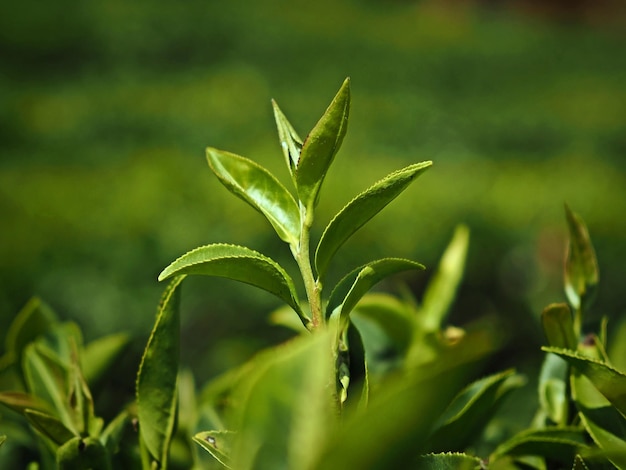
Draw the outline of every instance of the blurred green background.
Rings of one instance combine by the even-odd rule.
[[[348,134],[324,187],[316,234],[347,201],[387,173],[418,160],[434,160],[434,167],[344,246],[334,267],[337,277],[356,265],[384,255],[411,257],[433,268],[458,222],[467,223],[472,233],[467,273],[452,319],[457,325],[483,315],[494,317],[510,335],[509,355],[535,350],[544,341],[536,319],[546,302],[563,300],[561,270],[565,243],[564,201],[586,220],[597,249],[602,279],[591,323],[605,313],[615,317],[626,311],[622,268],[626,258],[626,26],[624,6],[609,2],[458,1],[320,0],[316,2],[244,1],[42,2],[27,0],[3,7],[0,24],[0,333],[32,294],[39,295],[64,317],[79,322],[89,339],[120,330],[132,332],[139,352],[150,330],[162,286],[155,279],[162,268],[185,251],[210,242],[242,243],[289,264],[289,254],[262,217],[222,188],[205,163],[204,148],[210,145],[247,156],[287,178],[269,103],[274,97],[302,136],[313,126],[346,76],[352,77],[353,106]],[[252,288],[222,279],[191,279],[184,295],[184,360],[204,379],[248,357],[253,351],[287,336],[285,331],[268,325],[267,314],[277,306],[276,299]],[[431,272],[404,278],[418,298]]]

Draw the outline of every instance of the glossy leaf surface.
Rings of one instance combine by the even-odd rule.
[[[252,206],[266,217],[282,240],[292,245],[297,245],[300,237],[300,211],[292,195],[270,172],[253,161],[237,155],[212,148],[207,148],[207,157],[210,167],[225,187]]]
[[[286,163],[291,175],[295,183],[295,173],[299,160],[303,142],[293,127],[280,109],[277,103],[272,99],[272,104],[280,142],[283,153],[285,157]]]
[[[302,147],[296,173],[296,184],[299,198],[310,214],[317,203],[319,191],[328,170],[346,134],[350,107],[350,82],[347,78],[323,115],[306,138]]]
[[[457,289],[462,279],[469,242],[469,230],[465,225],[459,225],[456,230],[440,261],[435,275],[429,283],[423,298],[418,318],[422,327],[427,331],[437,331],[441,329],[447,313],[455,298]]]
[[[327,305],[327,318],[334,314],[335,309],[342,307],[338,313],[343,322],[347,321],[348,316],[361,298],[376,284],[387,277],[400,272],[409,270],[424,269],[424,266],[414,261],[398,258],[384,258],[370,263],[351,272],[340,281],[332,292]]]
[[[159,280],[163,280],[179,274],[196,274],[223,277],[254,285],[275,295],[287,303],[297,312],[301,312],[295,288],[291,279],[280,265],[271,259],[255,251],[245,247],[226,244],[213,244],[194,249],[179,258],[166,267],[159,276]]]
[[[570,238],[565,267],[565,290],[570,304],[577,310],[588,305],[592,299],[596,289],[599,279],[599,272],[595,252],[586,226],[583,220],[566,205],[565,206]]]
[[[234,399],[238,405],[233,410],[233,422],[237,423],[232,453],[232,467],[239,470],[258,469],[266,470],[297,468],[313,468],[312,463],[336,418],[337,404],[334,397],[334,372],[330,331],[321,331],[314,335],[301,336],[289,343],[267,351],[254,359],[251,372],[241,384]]]
[[[198,433],[193,436],[193,440],[212,456],[226,468],[230,468],[231,454],[232,447],[235,434],[229,431],[207,431]]]
[[[562,358],[588,378],[602,395],[603,395],[626,417],[626,374],[617,370],[605,363],[583,356],[571,351],[555,348],[541,348],[545,351],[554,353]]]
[[[564,303],[550,304],[543,310],[541,318],[543,328],[550,346],[565,349],[575,350],[578,342],[575,334],[572,314],[568,305]]]
[[[318,244],[315,256],[315,263],[318,277],[323,279],[326,273],[329,264],[336,251],[345,243],[348,238],[405,190],[414,179],[431,166],[433,162],[422,162],[407,167],[390,174],[360,194],[345,206],[333,219],[326,228]]]
[[[157,460],[163,469],[167,464],[167,455],[173,431],[176,412],[177,388],[177,377],[179,365],[180,337],[180,316],[179,311],[180,287],[184,276],[177,276],[165,289],[158,309],[156,321],[143,355],[138,374],[136,387],[137,401],[137,414],[139,422],[140,437],[153,458]]]

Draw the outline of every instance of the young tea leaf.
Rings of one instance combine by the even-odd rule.
[[[548,417],[555,423],[563,426],[568,423],[569,411],[570,404],[567,384],[569,368],[567,362],[561,358],[553,354],[546,354],[540,370],[538,391],[539,401],[542,409]]]
[[[159,462],[161,469],[166,467],[169,447],[173,432],[176,412],[177,380],[179,364],[180,338],[180,316],[179,311],[180,287],[184,276],[177,276],[167,287],[161,299],[155,324],[144,352],[137,376],[136,391],[140,438],[154,459]]]
[[[440,261],[435,275],[429,283],[425,293],[418,317],[422,327],[426,331],[434,332],[441,329],[448,311],[454,300],[456,292],[462,278],[469,241],[469,229],[463,225],[458,225],[453,236]]]
[[[605,363],[583,356],[571,351],[557,348],[549,348],[543,347],[543,351],[554,353],[562,358],[584,375],[589,378],[598,391],[626,417],[626,374],[617,370]]]
[[[570,237],[569,246],[565,266],[565,290],[569,301],[575,310],[588,306],[593,299],[599,279],[599,272],[595,252],[586,226],[583,220],[566,205],[565,208]]]
[[[548,340],[549,345],[554,347],[575,350],[578,342],[575,334],[572,314],[568,305],[564,303],[550,304],[543,310],[541,319],[544,331]]]
[[[253,161],[237,155],[212,148],[207,148],[207,158],[211,169],[226,188],[249,204],[264,215],[274,228],[280,239],[295,247],[299,242],[301,226],[299,208],[291,194],[270,172]]]
[[[1,404],[19,413],[23,414],[26,409],[45,412],[50,412],[50,406],[35,396],[21,392],[0,392],[0,404]]]
[[[512,370],[508,370],[482,379],[466,387],[462,392],[458,394],[439,420],[439,424],[430,439],[428,449],[434,452],[453,451],[462,451],[479,437],[491,418],[495,413],[505,397],[512,391],[524,384],[523,378]]]
[[[67,442],[58,449],[56,457],[58,470],[112,470],[110,458],[109,454],[106,449],[98,439],[90,437],[75,437]]]
[[[77,436],[76,433],[71,430],[67,427],[56,417],[47,413],[28,409],[24,411],[24,415],[30,424],[36,429],[48,438],[58,445],[63,445],[64,443]]]
[[[346,79],[331,103],[323,115],[306,138],[301,149],[300,156],[296,170],[296,183],[299,199],[310,214],[317,203],[320,189],[326,174],[336,154],[340,147],[347,130],[350,105],[350,80]]]
[[[398,258],[385,258],[371,262],[366,265],[356,269],[343,278],[337,285],[331,294],[327,305],[326,316],[329,317],[334,314],[335,309],[342,307],[338,313],[343,323],[347,321],[349,314],[363,296],[376,284],[385,278],[397,273],[408,270],[424,269],[424,266],[419,263],[410,260]]]
[[[392,201],[408,187],[411,182],[433,164],[429,161],[412,165],[392,173],[376,183],[368,189],[360,194],[345,206],[333,219],[325,229],[316,249],[315,258],[315,266],[320,279],[324,278],[329,264],[336,251],[345,243],[348,238]]]
[[[279,105],[272,99],[272,104],[280,141],[282,150],[285,157],[287,166],[295,183],[295,173],[298,164],[303,143],[293,127],[289,122],[278,106]]]
[[[179,258],[166,267],[159,276],[160,281],[164,280],[179,274],[196,274],[223,277],[246,283],[260,288],[277,296],[293,308],[300,316],[305,324],[308,323],[301,309],[293,281],[281,266],[271,259],[255,251],[245,247],[226,244],[213,244],[194,249]]]

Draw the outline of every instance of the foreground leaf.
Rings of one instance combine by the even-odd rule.
[[[337,285],[330,296],[327,307],[326,316],[338,315],[343,323],[347,322],[348,316],[362,297],[376,284],[385,278],[397,273],[404,271],[417,269],[421,270],[425,269],[423,265],[414,261],[398,258],[385,258],[371,262],[364,266],[356,269],[343,278]],[[340,306],[340,310],[337,314],[335,311]]]
[[[98,439],[91,437],[75,437],[67,442],[58,449],[56,458],[57,462],[58,470],[112,470],[109,454],[106,449]]]
[[[574,367],[589,379],[597,389],[623,415],[626,416],[626,374],[617,370],[605,363],[583,356],[581,356],[572,351],[555,348],[547,348],[543,347],[544,351],[553,353],[561,357]]]
[[[211,148],[207,148],[207,157],[210,167],[225,187],[252,206],[266,217],[282,240],[292,245],[297,245],[300,237],[300,211],[292,195],[270,172],[253,161],[237,155]]]
[[[154,459],[160,463],[160,468],[166,468],[168,451],[173,432],[176,410],[177,380],[179,364],[180,338],[180,320],[179,311],[180,287],[184,276],[177,276],[167,287],[161,299],[157,314],[157,318],[143,355],[137,378],[136,391],[140,438]]]
[[[282,267],[271,259],[255,251],[245,247],[226,244],[213,244],[194,249],[179,258],[166,267],[159,276],[160,281],[182,274],[196,274],[223,277],[246,283],[260,288],[275,295],[287,303],[298,313],[303,316],[292,280]]]
[[[556,424],[565,426],[569,420],[569,408],[570,406],[568,385],[569,367],[566,361],[554,354],[546,354],[540,371],[538,392],[540,405],[545,414]]]
[[[233,468],[230,466],[231,456],[231,451],[235,434],[230,431],[206,431],[198,433],[193,436],[193,441],[195,442],[216,459],[222,465],[227,468]]]
[[[319,279],[323,279],[326,273],[329,264],[336,251],[361,227],[404,191],[414,179],[431,166],[432,162],[428,161],[414,164],[390,174],[356,197],[341,210],[333,219],[326,228],[318,244],[315,256],[315,264]]]
[[[346,79],[331,103],[323,115],[306,138],[302,147],[296,173],[296,184],[300,200],[310,214],[317,203],[319,192],[326,174],[346,134],[350,107],[350,80]]]
[[[313,469],[312,464],[335,421],[337,406],[335,399],[334,374],[331,335],[329,331],[321,331],[314,335],[301,336],[284,345],[269,350],[254,359],[251,373],[245,377],[234,398],[237,405],[232,411],[232,418],[237,432],[234,438],[232,453],[232,468],[240,470],[256,469],[271,470],[283,468]]]
[[[432,470],[479,470],[484,467],[480,459],[476,457],[471,456],[461,453],[432,453],[421,456],[418,461],[421,468]]]

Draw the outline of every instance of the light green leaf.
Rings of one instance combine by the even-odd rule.
[[[626,417],[626,374],[612,367],[607,364],[591,358],[583,356],[571,351],[557,348],[548,348],[544,347],[543,350],[557,355],[564,359],[581,373],[590,379],[593,384],[602,395]]]
[[[578,342],[574,330],[573,317],[568,305],[564,303],[549,304],[543,311],[541,318],[544,331],[548,340],[549,345],[554,347],[566,349],[575,350]]]
[[[591,419],[587,413],[581,413],[580,418],[587,431],[594,441],[604,452],[598,454],[603,455],[615,465],[615,467],[621,470],[626,470],[626,441],[598,425]]]
[[[40,299],[35,297],[29,300],[27,304],[22,308],[8,328],[5,341],[6,349],[6,356],[0,359],[0,363],[7,365],[16,361],[21,367],[22,355],[24,348],[38,337],[48,331],[56,321],[56,316],[52,310],[44,303]]]
[[[345,243],[348,238],[398,196],[419,175],[431,166],[432,162],[428,161],[411,165],[407,167],[392,173],[376,183],[368,189],[360,194],[345,206],[333,219],[326,228],[317,246],[315,257],[315,264],[319,279],[323,279],[333,256],[340,247]]]
[[[130,342],[129,334],[121,333],[106,336],[95,340],[86,345],[81,354],[81,367],[83,371],[84,377],[88,384],[92,385],[102,379],[103,377],[115,364]]]
[[[251,373],[244,378],[233,400],[238,405],[232,409],[236,433],[232,450],[232,468],[240,470],[310,469],[315,468],[312,464],[336,420],[337,406],[334,395],[334,363],[331,331],[325,330],[314,335],[300,336],[286,344],[264,352],[253,360]]]
[[[272,100],[274,115],[278,131],[281,148],[285,157],[286,163],[291,175],[295,183],[295,173],[298,164],[303,143],[301,139],[293,127],[282,112],[276,102]]]
[[[433,453],[420,456],[418,461],[421,468],[432,470],[479,470],[485,467],[484,466],[479,458],[461,453]]]
[[[565,208],[570,237],[565,266],[565,290],[570,304],[577,310],[587,307],[593,299],[599,279],[599,272],[595,252],[586,226],[583,220],[566,205]]]
[[[267,170],[251,160],[231,153],[207,147],[207,157],[210,167],[225,187],[263,214],[271,224],[280,238],[291,245],[296,246],[299,242],[301,226],[299,208],[290,192]]]
[[[323,115],[306,138],[302,147],[296,173],[296,184],[300,201],[307,208],[307,213],[311,214],[318,200],[319,191],[328,170],[336,154],[340,147],[347,130],[350,105],[350,80],[347,78]]]
[[[567,383],[569,367],[566,361],[559,357],[553,354],[546,354],[540,370],[538,391],[539,401],[542,409],[553,422],[559,425],[567,425],[569,418],[569,395]]]
[[[207,431],[198,433],[193,436],[193,440],[212,456],[221,464],[226,468],[233,468],[230,466],[231,456],[231,451],[235,434],[231,431]]]
[[[521,432],[502,444],[494,451],[489,460],[496,460],[505,455],[514,456],[540,456],[552,459],[567,465],[571,465],[576,455],[587,448],[584,435],[582,429],[574,427],[553,427],[542,429],[529,429]]]
[[[327,305],[326,316],[330,317],[339,306],[340,308],[338,314],[343,323],[347,322],[349,314],[363,296],[376,284],[385,278],[402,271],[418,269],[422,270],[425,267],[419,263],[410,260],[398,258],[385,258],[368,263],[362,267],[356,269],[343,278],[336,286],[331,294]]]
[[[47,413],[34,410],[26,409],[24,411],[24,415],[30,424],[36,429],[59,446],[63,444],[78,435],[67,427],[56,417]]]
[[[522,386],[526,380],[512,369],[489,376],[471,384],[458,394],[441,417],[438,424],[429,441],[429,450],[434,452],[453,451],[462,451],[479,437],[506,396],[513,390]]]
[[[106,449],[98,439],[90,437],[83,438],[81,437],[75,437],[64,444],[58,449],[56,457],[58,470],[112,470],[110,457]]]
[[[74,355],[69,372],[69,382],[68,401],[70,410],[73,420],[73,428],[82,436],[88,435],[95,436],[99,435],[103,426],[103,420],[95,416],[93,398],[78,363],[78,358]]]
[[[154,459],[158,461],[161,468],[166,468],[168,451],[173,432],[176,413],[177,387],[177,379],[179,364],[180,340],[180,316],[179,312],[180,288],[184,276],[178,276],[172,280],[165,290],[158,309],[156,321],[144,352],[138,373],[136,388],[140,438]]]
[[[303,323],[309,323],[303,316],[294,285],[290,277],[280,265],[271,259],[255,251],[245,247],[226,244],[213,244],[194,249],[179,258],[166,267],[159,276],[160,281],[167,279],[175,275],[184,274],[196,274],[223,277],[253,285],[274,294],[293,308],[303,319]]]
[[[424,295],[418,318],[424,330],[430,332],[438,331],[441,329],[447,313],[455,298],[457,289],[462,279],[469,242],[469,229],[463,225],[457,226],[452,239],[442,257],[435,275],[429,283]]]

